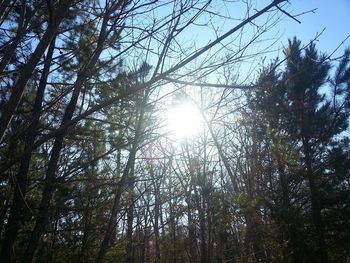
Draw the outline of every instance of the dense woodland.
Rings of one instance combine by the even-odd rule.
[[[236,1],[229,3],[242,9],[239,17],[224,15],[218,11],[226,1],[56,0],[0,0],[0,262],[215,262],[249,263],[254,262],[348,262],[350,255],[350,136],[349,129],[350,89],[350,50],[339,44],[337,52],[318,50],[315,39],[303,42],[292,36],[278,58],[264,61],[250,71],[243,66],[267,54],[262,45],[266,32],[277,26],[280,19],[302,20],[302,16],[295,17],[287,11],[294,1],[276,0],[267,3],[265,7],[255,8],[250,1]],[[166,109],[185,101],[199,109],[203,123],[199,132],[177,139],[166,128]],[[195,42],[186,41],[202,30],[213,37]],[[224,20],[228,30],[221,29],[214,25]]]

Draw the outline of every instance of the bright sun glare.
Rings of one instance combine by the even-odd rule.
[[[181,139],[193,136],[199,133],[203,125],[203,120],[198,108],[193,105],[189,103],[183,103],[169,109],[166,113],[165,119],[166,123],[166,128],[172,136],[176,139]]]

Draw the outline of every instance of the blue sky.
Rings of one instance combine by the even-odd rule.
[[[308,44],[310,40],[314,39],[316,35],[325,29],[323,33],[318,39],[316,45],[319,51],[329,54],[333,52],[339,45],[343,41],[350,35],[350,0],[291,0],[283,5],[283,9],[292,15],[304,13],[296,18],[302,22],[300,24],[291,18],[281,12],[277,13],[281,20],[266,31],[268,32],[262,36],[262,43],[254,44],[248,52],[253,53],[266,49],[271,52],[262,54],[260,57],[265,57],[266,62],[277,57],[283,57],[282,51],[283,47],[287,46],[288,39],[295,36],[302,41],[303,44]],[[245,5],[235,1],[215,1],[211,8],[216,9],[220,14],[235,18],[244,18],[246,9]],[[199,28],[197,32],[192,35],[198,45],[202,45],[209,40],[215,39],[214,30],[202,30]],[[240,22],[233,20],[218,20],[213,20],[213,24],[216,25],[217,33],[222,34]],[[247,59],[247,63],[243,63],[242,69],[250,74],[256,72],[260,61],[259,56],[251,60]],[[251,14],[255,13],[254,8],[259,10],[268,5],[273,0],[252,0]],[[272,15],[266,14],[255,20],[256,24],[263,25],[265,22],[273,24],[277,17]],[[350,47],[350,36],[333,56],[334,57],[340,56],[346,47]],[[244,32],[245,39],[249,40],[252,32],[257,30],[251,25],[245,27]],[[226,43],[236,43],[238,39],[233,36],[224,41]],[[307,12],[311,10],[315,10],[312,12]]]
[[[332,52],[350,33],[350,0],[335,0],[331,1],[327,0],[291,0],[288,9],[291,14],[296,14],[316,8],[318,9],[313,13],[305,14],[297,18],[301,21],[301,25],[287,17],[282,18],[284,21],[278,26],[285,31],[282,40],[296,35],[304,42],[311,40],[315,36],[316,32],[321,32],[325,27],[326,29],[317,44],[319,50],[326,52]],[[350,46],[350,37],[340,49],[338,53],[340,55],[346,46]]]
[[[267,45],[272,44],[270,48],[271,52],[262,55],[266,62],[277,57],[283,58],[282,49],[287,46],[288,39],[295,36],[302,41],[302,44],[308,44],[310,40],[314,39],[316,35],[324,30],[322,34],[318,39],[316,43],[317,49],[322,52],[328,54],[332,53],[335,49],[339,49],[331,56],[334,58],[342,55],[345,48],[350,47],[350,0],[291,0],[283,6],[283,9],[292,15],[302,14],[296,17],[302,23],[299,23],[286,15],[280,12],[279,15],[281,19],[278,23],[269,29],[262,39],[269,39],[257,48],[263,48]],[[253,0],[252,3],[259,10],[269,4],[272,0]],[[250,61],[247,65],[243,65],[242,69],[250,71],[253,76],[257,71],[259,67],[254,66],[249,69]],[[261,24],[269,19],[268,13],[256,20],[257,24]],[[258,56],[254,63],[260,64]],[[227,12],[233,12],[234,8],[229,8]],[[275,43],[271,39],[278,39]],[[238,9],[235,14],[239,14]],[[340,48],[339,46],[344,41]],[[307,12],[313,10],[313,12]]]
[[[262,15],[252,23],[247,25],[241,30],[233,34],[197,59],[189,64],[189,68],[198,68],[207,58],[206,65],[225,59],[228,55],[237,54],[238,59],[232,64],[231,72],[237,72],[239,82],[249,82],[254,80],[257,73],[261,67],[277,57],[283,58],[282,48],[287,46],[288,39],[297,36],[305,45],[325,28],[325,30],[318,40],[317,45],[318,50],[330,54],[350,33],[350,0],[290,0],[289,3],[285,2],[282,8],[291,14],[295,15],[305,12],[307,13],[297,17],[301,21],[301,25],[281,12],[272,11]],[[164,67],[168,68],[191,55],[195,51],[213,41],[218,37],[234,27],[247,18],[247,9],[250,15],[270,4],[272,0],[248,0],[246,5],[243,1],[227,0],[213,0],[207,10],[211,12],[204,13],[193,23],[179,34],[173,44]],[[164,5],[154,10],[154,17],[148,15],[135,22],[140,27],[151,27],[154,18],[159,19],[170,14],[173,7],[172,1],[163,0]],[[155,54],[148,54],[147,60],[154,66],[167,35],[167,30],[160,32],[148,44],[148,38],[144,44],[151,47]],[[141,48],[134,54],[127,57],[134,60],[145,56],[146,49]],[[260,29],[265,32],[242,52],[238,52],[251,41]],[[187,14],[183,15],[184,25],[190,17],[196,13],[198,9],[193,9]],[[335,56],[339,56],[350,43],[350,37],[339,49]],[[200,8],[207,1],[196,1],[196,7]],[[210,78],[210,82],[217,82],[216,76]],[[315,12],[307,12],[316,8]]]

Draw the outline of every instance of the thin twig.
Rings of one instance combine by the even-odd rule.
[[[288,16],[300,24],[302,24],[300,23],[302,22],[297,19],[292,15],[287,12],[279,7],[280,6],[276,5],[276,8],[280,10],[280,11]]]

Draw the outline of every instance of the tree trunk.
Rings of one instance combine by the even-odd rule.
[[[195,222],[193,218],[192,213],[193,206],[190,198],[190,194],[192,189],[192,187],[191,186],[190,191],[190,192],[186,193],[187,212],[188,222],[188,238],[189,242],[188,246],[189,250],[189,256],[190,262],[197,262],[198,260],[197,242],[196,237],[196,229]]]
[[[55,37],[50,45],[44,67],[39,84],[37,92],[32,115],[33,117],[27,131],[25,146],[24,151],[27,154],[24,154],[21,160],[20,167],[15,179],[15,190],[13,199],[9,214],[9,217],[1,249],[0,258],[0,262],[10,262],[13,256],[13,247],[20,225],[21,217],[23,213],[23,209],[25,206],[25,198],[28,182],[28,171],[32,154],[28,149],[32,146],[35,140],[39,123],[41,109],[50,68],[54,49],[55,47]]]
[[[204,213],[205,208],[203,207],[204,205],[203,203],[199,202],[197,204],[199,216],[200,230],[201,249],[201,262],[204,263],[208,262],[207,251],[207,246],[206,231],[205,212]],[[198,197],[199,199],[199,196]]]
[[[288,176],[285,172],[285,168],[282,161],[281,156],[278,151],[274,151],[273,154],[277,164],[277,168],[279,176],[279,180],[282,194],[282,209],[281,214],[282,212],[282,244],[288,244],[287,250],[283,249],[282,253],[283,257],[282,260],[286,260],[291,257],[292,258],[292,262],[297,263],[301,262],[302,260],[297,249],[299,245],[296,239],[296,232],[295,227],[293,221],[293,216],[291,212],[291,205],[289,195],[289,190]],[[278,147],[278,142],[274,139],[272,139],[274,147]],[[273,123],[272,125],[270,121],[270,126],[273,127]]]
[[[44,188],[37,218],[34,228],[31,234],[30,242],[29,242],[22,262],[24,263],[32,261],[41,236],[44,231],[48,220],[50,203],[55,189],[56,179],[56,173],[65,135],[68,128],[64,128],[56,137],[52,149],[44,184]],[[110,14],[105,14],[102,24],[97,46],[91,58],[78,74],[77,79],[72,88],[73,90],[70,101],[65,111],[60,127],[65,127],[66,122],[67,123],[72,119],[82,87],[84,83],[91,73],[91,71],[95,65],[103,49],[104,41],[107,36],[107,22]]]
[[[13,42],[5,48],[3,56],[0,62],[0,76],[2,75],[4,70],[8,64],[15,53],[17,47],[21,39],[22,38],[29,21],[29,19],[26,19],[26,15],[25,10],[26,12],[26,6],[24,1],[23,0],[22,5],[21,12],[17,30],[16,35],[11,42]]]
[[[31,77],[33,72],[47,48],[56,34],[56,33],[61,22],[69,8],[71,3],[72,2],[68,0],[64,0],[58,7],[57,13],[60,14],[56,18],[54,22],[49,24],[44,34],[28,62],[24,65],[19,74],[19,77],[14,87],[9,100],[3,107],[2,114],[0,120],[0,143],[3,139],[4,134],[21,99],[25,88],[28,81]]]
[[[160,187],[156,177],[155,177],[152,163],[149,163],[150,167],[150,173],[152,180],[154,191],[155,204],[154,209],[154,225],[155,245],[155,263],[160,263],[161,261],[160,246],[160,231],[159,226],[160,206]]]
[[[11,0],[1,0],[0,3],[0,27],[5,20],[16,1],[17,0],[14,0],[12,4],[11,5]]]
[[[142,133],[142,125],[144,117],[144,107],[147,100],[147,94],[143,99],[141,105],[140,114],[136,125],[135,132],[134,141],[128,159],[127,163],[119,182],[116,191],[113,206],[104,237],[99,249],[99,251],[96,259],[96,263],[102,263],[108,247],[110,242],[112,238],[112,234],[116,226],[116,219],[117,215],[120,210],[120,200],[123,193],[125,189],[126,183],[130,173],[130,169],[134,166],[135,158],[137,152],[139,140]]]
[[[154,217],[154,225],[155,243],[155,261],[156,263],[160,263],[161,262],[160,245],[160,241],[159,220],[160,205],[159,194],[159,189],[156,189],[155,194],[155,205],[154,210],[155,208]]]
[[[89,206],[90,201],[88,201],[88,203],[85,208],[84,210],[83,219],[83,235],[81,247],[80,252],[78,258],[78,262],[83,263],[87,262],[86,257],[86,253],[89,248],[88,244],[88,240],[90,235],[91,217],[91,211],[93,208]]]
[[[36,220],[34,228],[31,234],[30,240],[28,244],[23,258],[21,263],[28,263],[32,262],[33,258],[39,242],[40,238],[46,227],[49,215],[50,202],[55,188],[55,175],[57,168],[64,137],[62,133],[56,138],[51,155],[44,185],[44,188],[39,208],[39,212]]]
[[[175,215],[173,207],[174,206],[171,200],[170,199],[169,206],[170,207],[169,214],[169,223],[171,239],[171,260],[172,258],[171,262],[176,263],[177,261],[177,252],[178,254],[176,240],[177,237],[176,232],[176,228]]]
[[[134,167],[134,163],[133,161],[132,165],[129,178],[131,182],[129,182],[129,192],[128,205],[129,205],[127,213],[127,237],[126,235],[127,241],[127,257],[126,262],[129,263],[133,263],[134,261],[134,256],[133,231],[134,210],[134,204],[133,206],[134,198],[134,182],[133,173]]]
[[[113,207],[111,213],[105,233],[104,237],[99,249],[98,255],[96,259],[96,263],[102,263],[109,244],[112,237],[112,234],[116,224],[116,219],[118,211],[119,213],[120,207],[120,202],[121,196],[124,191],[125,186],[131,165],[135,158],[137,146],[133,145],[125,168],[118,184],[114,200]]]
[[[302,148],[304,155],[305,162],[306,168],[306,173],[309,183],[310,192],[311,198],[311,205],[313,224],[314,224],[318,241],[318,248],[317,255],[320,263],[327,263],[328,261],[327,248],[325,243],[323,223],[322,224],[321,208],[319,190],[319,183],[314,173],[312,165],[313,160],[312,157],[312,150],[310,144],[309,131],[308,122],[306,118],[306,111],[304,103],[304,98],[300,102],[300,124]]]
[[[318,244],[319,248],[318,250],[319,262],[327,263],[328,261],[327,249],[324,236],[324,230],[322,220],[321,209],[319,189],[319,183],[313,172],[312,166],[311,151],[308,138],[303,136],[303,148],[304,150],[306,167],[310,190],[311,198],[311,203],[313,223],[314,223],[318,240]]]

